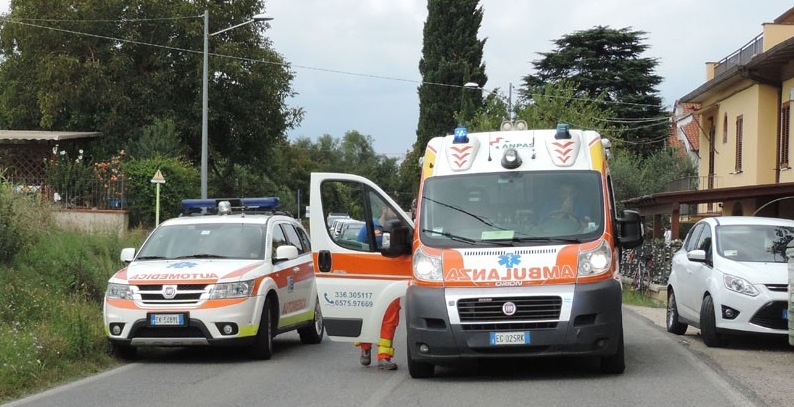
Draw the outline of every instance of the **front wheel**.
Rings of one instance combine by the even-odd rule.
[[[709,347],[725,347],[728,341],[724,335],[717,332],[716,323],[716,316],[712,296],[706,296],[703,300],[700,313],[700,325],[702,337],[705,344]]]
[[[264,303],[258,330],[254,342],[251,346],[250,351],[251,357],[260,360],[268,360],[272,357],[273,347],[273,326],[275,319],[273,314],[272,297],[268,297]]]
[[[322,340],[324,332],[324,327],[321,310],[319,299],[316,299],[315,304],[313,323],[309,326],[298,329],[298,333],[303,344],[319,344]]]
[[[413,354],[410,344],[407,348],[407,361],[409,373],[412,378],[418,379],[425,378],[431,378],[434,374],[435,366],[432,364],[418,361],[413,358]]]
[[[677,335],[683,335],[686,331],[688,325],[684,323],[680,322],[679,317],[677,310],[677,305],[676,301],[675,294],[671,289],[668,295],[666,318],[666,327],[668,332],[673,333]]]

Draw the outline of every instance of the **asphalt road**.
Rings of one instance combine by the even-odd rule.
[[[782,399],[768,387],[792,387],[792,348],[749,349],[750,345],[710,352],[694,332],[680,338],[669,334],[655,320],[657,312],[627,307],[624,317],[627,368],[623,375],[601,375],[596,361],[582,358],[554,358],[478,364],[437,370],[435,378],[422,380],[410,379],[405,364],[403,326],[398,329],[396,344],[399,370],[391,372],[359,366],[357,349],[350,344],[332,342],[326,339],[320,345],[301,345],[296,333],[276,337],[274,358],[269,361],[249,361],[238,350],[164,349],[145,352],[141,361],[10,403],[6,406],[252,406],[320,406],[329,407],[378,406],[503,406],[526,405],[561,406],[629,406],[648,405],[671,406],[789,406],[794,398]],[[745,380],[747,376],[778,376],[786,385],[763,379]],[[782,361],[772,367],[759,360],[759,354]]]

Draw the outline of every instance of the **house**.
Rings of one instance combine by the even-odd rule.
[[[791,105],[794,100],[794,7],[771,22],[763,24],[763,32],[737,50],[719,61],[706,63],[706,81],[696,89],[679,99],[674,116],[674,135],[680,131],[683,137],[675,137],[684,144],[687,135],[695,131],[698,137],[684,146],[688,154],[695,153],[698,169],[698,180],[691,189],[666,192],[627,200],[625,206],[639,210],[643,216],[654,216],[654,237],[662,237],[661,215],[671,215],[672,236],[677,236],[682,205],[698,207],[695,216],[739,215],[759,215],[794,219],[794,171],[790,165],[793,159],[790,133]]]

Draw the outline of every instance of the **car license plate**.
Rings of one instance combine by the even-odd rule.
[[[524,331],[522,332],[490,332],[490,345],[494,346],[511,345],[521,345],[530,344],[530,331]]]
[[[149,314],[149,324],[152,326],[184,326],[186,319],[184,313],[158,314],[152,313],[154,314]]]

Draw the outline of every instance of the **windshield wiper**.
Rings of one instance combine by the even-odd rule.
[[[435,235],[439,235],[457,241],[472,244],[476,243],[476,240],[456,235],[446,232],[441,232],[428,229],[422,229],[421,231],[426,233],[430,233]]]
[[[162,260],[166,259],[165,257],[161,256],[140,256],[135,259],[137,260]]]
[[[203,254],[195,254],[176,257],[173,259],[178,259],[197,258],[228,258],[228,256],[226,256],[211,254],[201,253]]]

